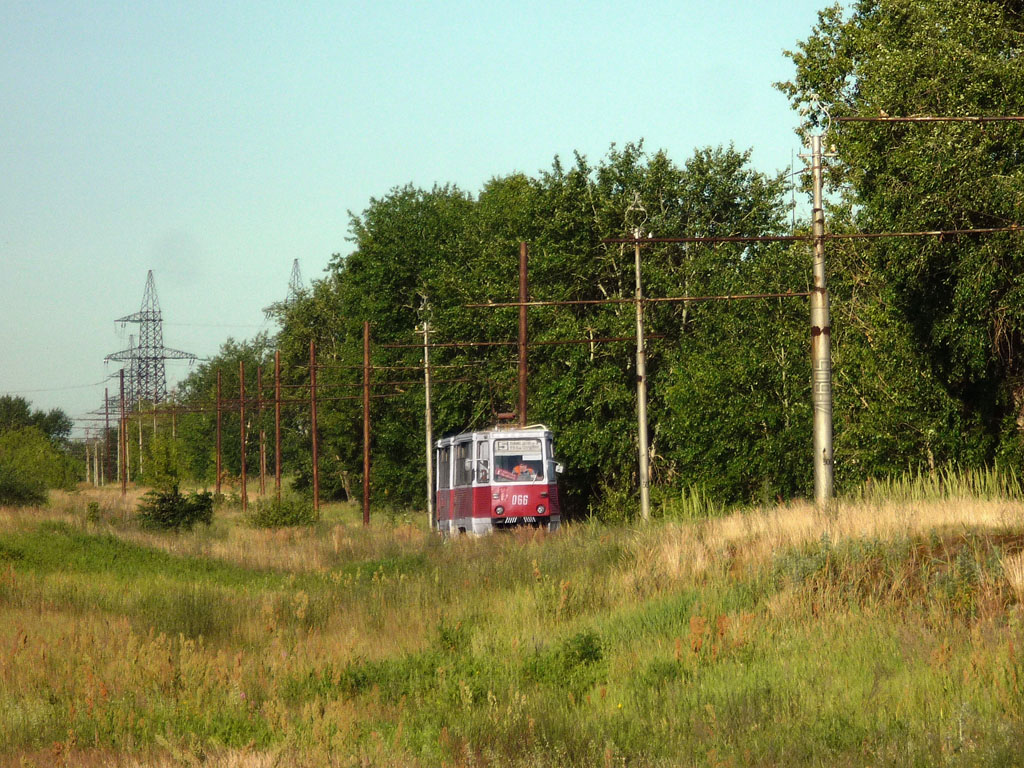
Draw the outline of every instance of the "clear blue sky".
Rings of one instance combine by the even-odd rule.
[[[101,406],[106,354],[127,346],[127,336],[112,321],[139,308],[147,270],[153,269],[165,319],[164,344],[209,357],[227,337],[246,338],[267,327],[260,308],[285,295],[293,258],[299,258],[306,280],[319,276],[333,252],[347,252],[348,214],[397,185],[453,182],[473,192],[492,176],[547,168],[555,155],[601,157],[611,144],[638,140],[683,162],[697,146],[729,144],[752,149],[755,166],[766,171],[783,170],[799,147],[793,129],[799,120],[771,82],[792,77],[792,65],[781,52],[807,37],[825,0],[778,2],[688,0],[635,2],[258,2],[235,0],[217,3],[4,0],[0,10],[0,283],[2,287],[0,393],[21,393],[40,408],[60,407],[75,416]],[[168,363],[169,384],[187,374],[187,365]]]

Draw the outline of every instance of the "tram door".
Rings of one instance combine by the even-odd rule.
[[[442,532],[449,532],[451,528],[452,511],[451,494],[451,445],[443,445],[437,449],[436,508],[438,530]]]

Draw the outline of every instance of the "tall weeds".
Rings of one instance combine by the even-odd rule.
[[[363,529],[355,509],[329,508],[315,526],[276,531],[253,530],[236,511],[219,512],[210,528],[174,535],[141,530],[102,495],[69,496],[45,510],[0,513],[0,765],[324,765],[333,764],[590,766],[595,765],[1014,764],[1024,724],[1024,509],[1016,500],[945,496],[911,502],[844,500],[825,514],[804,503],[653,523],[642,529],[592,523],[569,525],[555,536],[527,530],[481,539],[442,540],[412,525],[384,523]],[[88,501],[100,503],[99,521],[88,513]]]

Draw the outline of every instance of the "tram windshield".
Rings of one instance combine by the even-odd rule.
[[[493,459],[494,463],[494,481],[499,482],[520,482],[544,479],[544,465],[541,439],[498,439],[494,441]]]

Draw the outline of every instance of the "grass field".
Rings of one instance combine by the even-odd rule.
[[[379,522],[364,530],[354,508],[330,507],[317,527],[282,531],[250,530],[236,511],[218,511],[213,526],[178,535],[145,532],[132,522],[116,493],[88,491],[54,497],[47,509],[0,509],[0,766],[530,765],[535,766],[705,765],[1020,765],[1024,729],[1024,505],[989,494],[903,494],[890,490],[838,505],[826,515],[798,503],[689,522],[656,522],[643,529],[574,523],[552,536],[531,532],[443,541],[426,531],[421,520]],[[100,502],[100,518],[86,513],[88,501]]]

